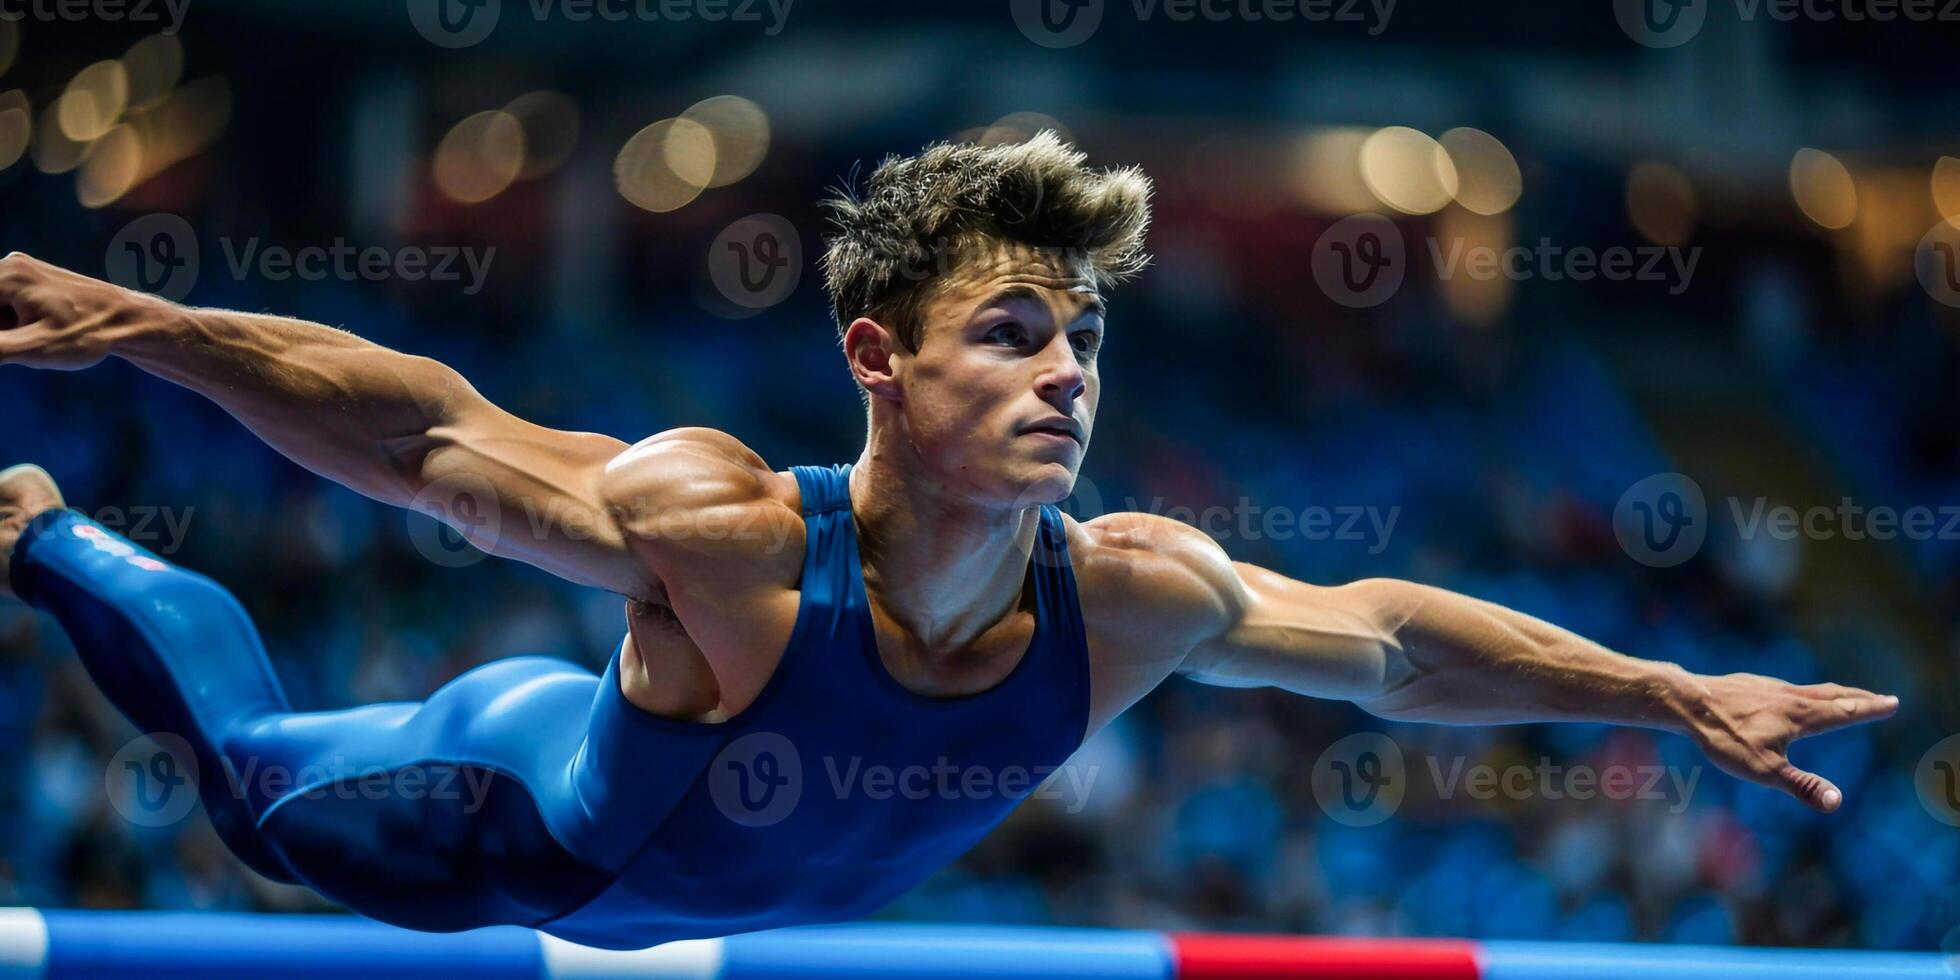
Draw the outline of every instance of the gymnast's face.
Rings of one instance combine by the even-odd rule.
[[[871,394],[888,402],[883,414],[934,481],[976,501],[1014,506],[1059,502],[1070,494],[1088,445],[1099,395],[1097,357],[1104,335],[1103,303],[1083,271],[1065,256],[1024,246],[1001,246],[956,267],[934,285],[922,307],[916,352],[892,345],[888,386]]]

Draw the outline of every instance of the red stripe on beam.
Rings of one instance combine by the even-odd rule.
[[[1455,940],[1319,938],[1185,933],[1170,935],[1178,980],[1479,980],[1477,943]]]

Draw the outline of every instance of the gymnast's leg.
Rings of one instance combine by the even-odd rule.
[[[592,897],[608,876],[568,852],[551,830],[539,797],[567,797],[561,782],[582,742],[599,679],[575,665],[540,657],[511,658],[458,677],[424,703],[390,703],[329,712],[292,713],[249,617],[230,594],[209,578],[172,566],[64,506],[52,480],[34,467],[0,470],[0,553],[12,592],[59,620],[103,694],[144,733],[178,736],[195,763],[199,794],[221,838],[246,863],[269,878],[306,884],[362,913],[404,926],[440,930],[549,919]]]
[[[17,466],[0,472],[0,557],[7,557],[9,591],[55,617],[67,631],[86,669],[106,697],[144,733],[175,735],[188,745],[199,778],[199,791],[216,831],[234,853],[261,875],[289,883],[295,880],[288,866],[262,840],[243,798],[228,791],[217,735],[239,720],[289,710],[252,623],[229,593],[207,578],[173,568],[65,507],[56,485],[39,467]]]

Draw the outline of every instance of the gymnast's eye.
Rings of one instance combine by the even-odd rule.
[[[1077,332],[1071,335],[1071,344],[1077,353],[1086,357],[1094,355],[1100,347],[1101,337],[1099,333],[1085,330]]]
[[[988,332],[987,337],[990,342],[1002,344],[1007,346],[1018,347],[1025,345],[1029,339],[1025,330],[1019,323],[1007,322],[997,326]]]

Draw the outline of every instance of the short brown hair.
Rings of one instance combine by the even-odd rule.
[[[1149,263],[1142,244],[1150,218],[1151,181],[1139,168],[1097,169],[1084,166],[1085,155],[1046,129],[1025,142],[990,145],[937,143],[913,157],[888,156],[872,171],[861,194],[846,185],[824,203],[835,227],[822,262],[839,334],[858,316],[872,316],[892,327],[909,349],[917,350],[922,307],[936,274],[947,272],[966,255],[1003,243],[1064,250],[1097,288],[1133,277]]]

